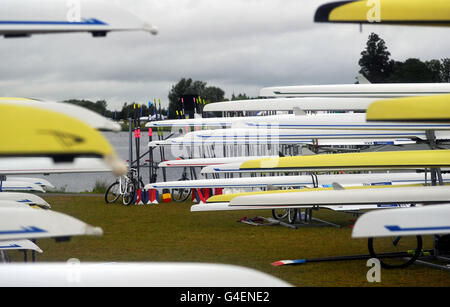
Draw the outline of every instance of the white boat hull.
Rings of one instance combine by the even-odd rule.
[[[12,176],[14,177],[7,176],[6,181],[13,181],[30,182],[41,186],[45,188],[55,188],[55,186],[53,184],[46,180],[41,178],[20,177],[18,177]]]
[[[0,158],[0,174],[7,175],[43,174],[74,173],[106,172],[111,172],[112,168],[99,158],[75,158],[72,163],[55,163],[52,158],[44,157],[17,157],[15,158]]]
[[[390,211],[370,212],[363,215],[356,221],[352,233],[353,238],[377,237],[396,236],[428,235],[441,234],[450,234],[450,204],[440,204],[438,205],[429,205],[418,208],[408,208],[398,209]]]
[[[6,180],[8,181],[2,181],[1,184],[1,190],[4,191],[30,191],[45,192],[41,185],[35,184],[36,183],[17,181],[12,181]]]
[[[354,174],[322,175],[313,176],[309,175],[289,176],[270,176],[217,179],[209,179],[162,182],[151,183],[146,185],[145,189],[165,189],[188,188],[267,188],[268,186],[279,187],[312,187],[315,185],[319,187],[329,187],[336,182],[345,186],[395,185],[410,184],[430,184],[429,173],[426,179],[425,174],[412,172],[404,173],[390,172],[392,173],[376,173]],[[450,174],[443,174],[444,183],[450,182]]]
[[[118,31],[147,31],[153,34],[157,33],[156,29],[125,10],[103,1],[90,1],[84,0],[68,2],[70,1],[47,0],[38,2],[30,0],[25,1],[3,0],[2,4],[3,8],[0,14],[0,35],[5,35],[6,37],[27,36],[35,34],[67,33],[78,32],[87,32],[95,35],[104,36],[107,32]]]
[[[386,204],[397,203],[395,204],[428,203],[443,203],[448,202],[450,193],[450,186],[432,186],[428,187],[401,187],[389,188],[357,189],[313,191],[255,195],[237,196],[231,200],[229,206],[243,209],[241,210],[257,209],[295,208],[299,206],[312,205],[322,206],[327,205],[337,205]]]
[[[50,208],[50,204],[48,204],[45,200],[38,196],[30,193],[5,192],[1,192],[3,193],[0,193],[0,201],[5,201],[3,200],[11,201],[28,204],[33,204],[41,206],[46,208]]]
[[[30,287],[122,287],[245,287],[271,288],[269,287],[286,287],[291,285],[273,276],[251,269],[239,266],[209,263],[166,263],[162,262],[158,263],[128,262],[120,263],[85,263],[73,260],[68,262],[60,263],[21,264],[10,264],[0,266],[0,286],[5,287],[11,286]]]
[[[158,127],[172,127],[173,132],[179,132],[180,128],[182,131],[187,127],[220,128],[244,128],[277,129],[331,129],[340,130],[347,129],[354,130],[358,129],[363,130],[429,130],[446,130],[450,129],[450,124],[446,123],[436,123],[416,122],[412,123],[406,122],[367,122],[365,113],[335,113],[331,114],[318,114],[296,115],[292,114],[280,115],[256,116],[238,117],[203,118],[185,119],[156,121],[148,122],[145,127],[157,128]]]
[[[396,97],[417,96],[432,95],[450,93],[450,85],[439,83],[385,83],[381,84],[348,84],[314,85],[284,86],[278,86],[262,88],[259,94],[260,97],[374,97],[383,98]]]
[[[242,100],[210,103],[204,106],[203,112],[223,112],[246,111],[292,111],[296,108],[305,111],[365,111],[371,103],[377,100],[377,98],[344,98],[326,97],[302,97],[300,98],[287,98],[265,99],[258,99]]]
[[[0,240],[30,239],[47,238],[68,237],[80,235],[92,235],[99,236],[104,232],[100,228],[91,226],[73,217],[60,213],[49,210],[44,210],[21,208],[0,208]]]
[[[29,240],[7,240],[3,241],[0,241],[0,250],[6,251],[13,250],[29,250],[36,251],[40,253],[44,252],[36,245],[36,244]]]
[[[203,167],[209,165],[214,165],[246,161],[258,158],[268,158],[279,157],[277,156],[264,156],[260,157],[256,156],[243,156],[241,157],[229,157],[209,158],[187,159],[171,160],[162,162],[157,165],[160,167],[170,168],[175,167]]]

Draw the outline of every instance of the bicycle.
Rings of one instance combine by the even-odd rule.
[[[137,179],[137,169],[131,168],[126,175],[121,176],[117,178],[115,182],[110,185],[107,189],[105,193],[105,203],[112,203],[116,202],[119,197],[122,196],[122,203],[127,206],[131,204],[134,200],[136,193],[137,189],[144,186],[141,178]]]

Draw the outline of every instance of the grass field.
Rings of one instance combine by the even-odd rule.
[[[125,207],[119,204],[106,204],[101,196],[46,195],[42,196],[52,205],[52,210],[71,215],[89,224],[102,227],[105,234],[101,237],[74,237],[70,241],[57,243],[50,239],[41,239],[37,243],[45,253],[36,256],[36,262],[65,261],[71,258],[78,258],[81,262],[98,261],[193,262],[223,263],[244,266],[268,273],[296,286],[409,286],[450,286],[450,272],[417,265],[400,270],[381,270],[381,283],[369,283],[366,278],[367,271],[366,260],[312,263],[294,266],[274,267],[269,264],[277,260],[363,254],[367,254],[367,240],[351,238],[352,215],[347,213],[337,213],[326,210],[315,211],[313,216],[341,225],[341,228],[329,227],[304,227],[295,229],[279,226],[253,226],[238,222],[242,217],[271,216],[271,211],[189,212],[191,203],[173,203]],[[13,261],[22,261],[22,253],[9,253]],[[428,244],[432,238],[426,238]]]

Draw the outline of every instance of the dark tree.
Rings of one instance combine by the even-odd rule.
[[[450,82],[450,58],[445,58],[441,60],[441,81],[444,82]]]
[[[221,89],[217,87],[212,86],[210,87],[206,87],[204,90],[203,94],[201,96],[206,99],[206,103],[209,103],[222,101],[226,100],[224,98],[225,92]]]
[[[210,86],[208,87],[206,82],[200,81],[194,81],[190,78],[182,78],[177,84],[173,85],[171,90],[168,95],[169,101],[169,112],[170,118],[176,118],[176,112],[182,110],[181,97],[185,95],[195,95],[201,98],[205,103],[209,103],[224,100],[224,91],[218,87]]]
[[[435,83],[438,82],[443,82],[441,76],[442,66],[440,61],[435,59],[429,61],[427,61],[424,63],[429,71],[431,75],[431,81],[429,81]]]
[[[397,83],[422,83],[433,82],[433,73],[426,64],[418,59],[408,59],[404,62],[395,62],[393,71],[391,76],[387,80],[388,82]]]
[[[434,60],[427,62],[423,62],[418,59],[414,58],[411,58],[404,61],[406,62],[395,62],[393,68],[393,72],[387,80],[388,82],[397,83],[428,83],[441,82],[440,75],[440,68],[439,61],[435,62]]]
[[[366,49],[361,52],[361,57],[359,61],[359,64],[361,68],[359,72],[367,78],[370,82],[375,83],[381,83],[385,82],[390,75],[392,71],[393,61],[390,60],[390,53],[387,49],[384,40],[380,38],[377,34],[371,33],[369,37],[367,42]]]
[[[236,96],[233,92],[231,99],[232,101],[235,100],[248,100],[252,98],[248,97],[245,93],[240,93]]]

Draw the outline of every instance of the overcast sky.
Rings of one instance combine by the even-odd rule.
[[[0,39],[0,92],[2,96],[32,97],[55,100],[63,100],[72,98],[97,100],[106,99],[109,110],[121,109],[123,102],[147,103],[149,99],[159,98],[165,107],[168,103],[168,91],[183,77],[204,81],[210,86],[223,88],[228,99],[232,94],[245,93],[250,96],[257,96],[261,87],[283,85],[354,83],[359,68],[358,61],[370,33],[375,32],[384,39],[393,59],[402,60],[412,57],[426,60],[450,57],[450,28],[364,25],[361,33],[358,25],[325,24],[313,22],[314,13],[318,6],[331,0],[110,0],[129,10],[144,20],[158,27],[159,33],[156,37],[144,32],[110,33],[106,38],[94,38],[88,34],[36,35],[30,38],[10,39]]]

